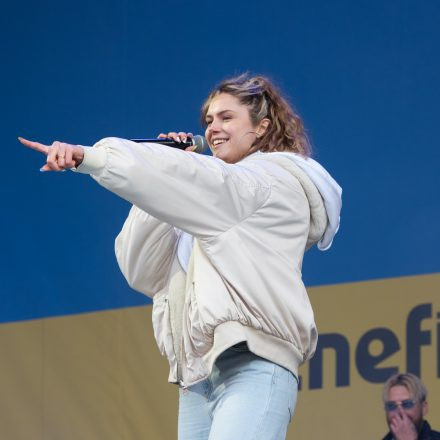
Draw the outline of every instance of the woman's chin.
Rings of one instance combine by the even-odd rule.
[[[212,150],[213,152],[213,156],[220,159],[225,160],[224,158],[224,154],[221,153],[223,152],[219,149],[217,148]]]
[[[222,160],[227,163],[236,163],[237,159],[233,153],[231,156],[231,152],[226,149],[221,148],[217,148],[214,150],[213,148],[213,156],[217,158]]]

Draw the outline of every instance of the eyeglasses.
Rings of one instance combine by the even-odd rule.
[[[396,410],[400,405],[402,409],[407,410],[412,409],[416,404],[413,400],[409,399],[407,399],[402,401],[401,402],[400,404],[393,401],[389,401],[385,403],[385,410],[389,412],[397,411]]]

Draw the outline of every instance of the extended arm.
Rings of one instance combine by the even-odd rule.
[[[256,211],[267,199],[270,193],[270,186],[261,175],[239,164],[231,165],[213,157],[181,151],[157,144],[139,144],[126,140],[115,138],[105,138],[92,148],[85,150],[84,160],[78,171],[90,174],[103,186],[162,221],[199,237],[210,237],[227,230]]]
[[[227,164],[219,159],[194,153],[181,151],[157,144],[140,144],[117,138],[105,138],[91,148],[55,142],[51,146],[20,139],[23,144],[40,152],[47,156],[47,164],[41,169],[46,170],[59,171],[77,165],[77,171],[92,175],[101,185],[160,220],[201,238],[214,236],[227,230],[254,213],[268,198],[271,190],[270,185],[262,175],[241,164]]]

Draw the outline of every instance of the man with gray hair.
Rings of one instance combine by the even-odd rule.
[[[410,373],[404,373],[402,374],[396,374],[390,377],[385,384],[383,390],[383,399],[387,422],[390,430],[383,440],[440,440],[440,433],[432,430],[429,424],[424,418],[428,411],[427,394],[426,388],[418,377]]]

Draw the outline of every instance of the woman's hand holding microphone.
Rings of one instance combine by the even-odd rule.
[[[172,139],[176,142],[180,143],[181,142],[186,142],[188,138],[192,138],[193,137],[193,133],[187,132],[189,133],[181,132],[169,132],[168,134],[160,133],[158,136],[159,139]],[[189,151],[191,152],[196,150],[197,146],[196,145],[185,148],[185,151]]]

